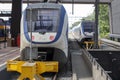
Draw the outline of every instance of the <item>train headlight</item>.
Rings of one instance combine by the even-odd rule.
[[[55,37],[54,36],[50,36],[49,38],[50,40],[54,40]]]

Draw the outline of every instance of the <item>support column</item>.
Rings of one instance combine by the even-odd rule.
[[[98,43],[98,22],[99,10],[99,0],[96,0],[95,3],[95,30],[94,39],[95,45],[94,43],[94,48],[97,49],[99,48]]]
[[[120,42],[120,38],[118,38],[117,41]]]
[[[12,16],[11,21],[11,32],[12,42],[12,46],[17,46],[17,36],[20,32],[20,23],[22,10],[22,0],[12,0],[12,11],[11,18]]]
[[[110,34],[113,34],[113,21],[112,8],[112,4],[110,2],[109,7],[109,20],[110,30]]]

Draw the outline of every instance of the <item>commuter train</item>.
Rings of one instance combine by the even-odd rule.
[[[78,42],[83,43],[85,41],[89,41],[93,40],[94,32],[95,22],[93,21],[86,20],[82,21],[78,26],[76,26],[72,29],[72,33],[74,37]]]
[[[66,64],[68,55],[68,17],[65,9],[61,4],[53,3],[36,3],[28,6],[23,13],[21,21],[21,34],[20,32],[21,39],[20,37],[21,46],[20,44],[21,58],[23,60],[28,60],[30,56],[30,47],[31,37],[32,39],[32,58],[33,60],[42,61],[59,61],[60,64]],[[31,30],[32,32],[32,38],[31,35]]]
[[[5,33],[5,27],[4,20],[2,19],[0,19],[0,41],[4,41],[4,35],[5,37],[4,31]]]
[[[6,25],[8,24],[6,23],[5,22],[1,17],[0,20],[0,39],[1,43],[3,41],[5,41],[5,36],[7,40],[8,36],[8,35],[10,31],[10,26]]]

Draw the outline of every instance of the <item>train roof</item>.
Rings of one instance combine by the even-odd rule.
[[[84,20],[80,23],[95,23],[95,21],[88,20]]]

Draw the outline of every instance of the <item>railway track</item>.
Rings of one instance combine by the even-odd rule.
[[[0,79],[3,79],[3,80],[16,80],[20,75],[19,73],[16,72],[8,72],[6,71],[6,66],[5,65],[6,65],[6,61],[9,60],[13,59],[13,57],[16,57],[20,55],[19,49],[11,50],[10,51],[9,50],[4,50],[5,51],[3,54],[0,54],[0,60],[2,61],[0,63],[1,64],[1,69],[0,69]],[[65,74],[66,72],[59,72],[59,73],[50,73],[46,75],[47,74],[43,75],[45,77],[45,80],[57,80],[58,79],[58,75],[59,75],[59,80],[63,80],[63,78],[61,78],[62,76],[60,76],[61,74],[64,74],[64,77],[66,77],[66,74]],[[5,66],[3,67],[3,65]],[[68,80],[70,80],[69,78]],[[1,50],[2,53],[2,50]],[[4,63],[4,64],[3,63]],[[3,68],[2,68],[3,67]]]
[[[72,80],[93,80],[92,75],[91,69],[92,71],[92,68],[88,65],[91,64],[87,59],[85,55],[84,57],[84,51],[83,53],[84,49],[79,45],[81,44],[78,44],[78,43],[74,38],[72,35],[72,32],[70,35],[70,44],[69,42],[70,46],[71,55],[72,67],[72,73],[73,77],[72,75]]]
[[[105,55],[108,55],[109,56],[110,54],[109,54],[110,49],[112,51],[112,50],[117,50],[118,49],[118,47],[117,48],[113,48],[113,45],[109,47],[109,45],[106,46],[100,49],[91,49],[91,50],[86,50],[84,47],[80,46],[79,42],[77,42],[79,44],[80,49],[82,53],[82,55],[81,55],[84,61],[83,62],[85,61],[86,65],[85,64],[82,64],[82,65],[85,65],[85,67],[88,67],[89,70],[87,71],[86,72],[88,72],[88,73],[85,73],[88,74],[89,72],[92,73],[91,77],[88,77],[83,79],[81,77],[78,76],[80,73],[77,72],[76,79],[75,80],[78,80],[79,79],[79,80],[84,80],[85,79],[85,80],[98,80],[99,79],[99,80],[112,80],[112,77],[114,76],[113,73],[111,74],[112,71],[106,70],[105,66],[109,67],[110,64],[108,64],[109,62],[106,61],[106,62],[104,63],[104,61],[101,63],[101,61],[102,59],[107,60],[107,59],[110,60]],[[104,58],[99,57],[99,56],[103,55]],[[85,72],[85,70],[83,69],[80,71]],[[82,76],[85,76],[83,75],[84,73],[81,74]],[[100,54],[98,52],[102,52]],[[110,52],[111,54],[115,52],[112,52],[112,53]],[[106,47],[106,50],[104,49]],[[107,63],[108,65],[105,64]],[[82,71],[82,70],[84,70],[84,71]],[[114,45],[114,46],[116,46]],[[91,53],[91,52],[93,52]],[[74,46],[74,45],[73,45]],[[75,47],[74,47],[75,48]],[[116,59],[116,58],[115,58]],[[110,59],[111,60],[111,59]],[[80,60],[79,60],[80,61]],[[111,62],[112,63],[112,62]],[[80,68],[80,67],[79,68]],[[87,69],[87,68],[86,68]],[[112,76],[111,75],[112,75]],[[113,80],[114,80],[114,79]]]
[[[87,53],[84,49],[78,49],[80,48],[76,41],[74,40],[70,40],[69,43],[69,54],[70,52],[69,56],[72,63],[70,63],[71,67],[71,69],[70,69],[66,72],[67,71],[63,72],[55,73],[51,75],[50,73],[47,78],[45,75],[45,79],[48,80],[93,80],[93,78],[91,72],[92,68],[91,70],[91,64],[88,62],[93,60],[92,59],[90,55],[91,54],[84,54]],[[12,72],[14,73],[7,74],[9,73],[5,70],[4,70],[0,72],[0,78],[4,80],[9,80],[7,79],[12,80],[16,80],[20,74],[18,73]],[[10,53],[14,53],[8,56],[7,54],[9,54],[7,53],[5,54],[7,55],[6,58],[14,55],[18,56],[16,55],[17,51],[17,49],[15,52],[15,50],[12,52],[13,51],[9,52]],[[86,58],[86,56],[90,58],[92,60],[86,60],[89,58]],[[7,77],[2,77],[5,76]],[[10,76],[11,75],[13,76]]]

